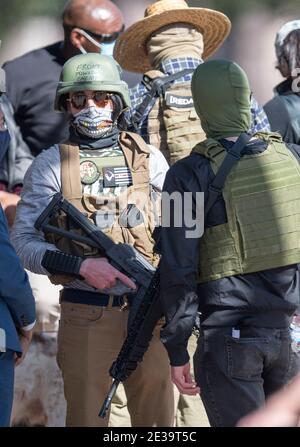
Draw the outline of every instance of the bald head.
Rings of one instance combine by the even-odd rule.
[[[112,34],[119,31],[122,27],[123,23],[123,17],[121,12],[115,4],[108,0],[70,0],[65,7],[63,14],[63,23],[64,27],[77,27],[85,29],[97,34]]]

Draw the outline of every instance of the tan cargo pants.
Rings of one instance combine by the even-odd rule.
[[[33,293],[35,298],[37,319],[36,324],[34,328],[34,332],[57,332],[60,313],[59,294],[62,286],[52,284],[47,276],[43,275],[39,275],[26,270]]]
[[[66,426],[91,426],[104,427],[108,425],[109,414],[104,420],[98,417],[98,413],[111,384],[111,379],[108,373],[110,366],[115,359],[126,336],[126,330],[128,311],[122,311],[117,307],[109,307],[103,308],[89,305],[66,303],[61,304],[61,318],[58,337],[58,363],[64,379],[64,391],[67,404]],[[160,326],[158,324],[149,348],[137,370],[124,383],[128,409],[131,419],[132,426],[159,427],[172,427],[174,422],[174,396],[167,353],[159,339]]]
[[[210,427],[207,415],[201,399],[199,395],[191,396],[179,394],[178,388],[174,385],[175,409],[175,427]],[[112,405],[112,410],[110,414],[110,419],[109,426],[114,427],[130,427],[130,419],[126,405],[126,396],[123,387],[118,387],[118,394],[114,400],[114,405]],[[191,371],[194,378],[193,369],[193,358],[197,345],[197,338],[193,333],[189,340],[188,349],[190,357]]]

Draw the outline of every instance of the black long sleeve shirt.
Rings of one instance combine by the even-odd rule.
[[[23,139],[29,147],[33,156],[37,156],[41,151],[48,148],[54,144],[67,138],[69,129],[68,118],[65,114],[55,112],[54,107],[56,92],[62,68],[65,62],[61,49],[62,42],[58,42],[49,46],[32,51],[20,57],[6,63],[3,67],[6,73],[7,86],[7,95],[13,107],[15,120],[21,131]]]
[[[197,312],[201,313],[200,319],[202,327],[230,326],[234,327],[251,325],[261,327],[280,328],[289,326],[290,316],[294,313],[299,304],[299,276],[298,265],[295,265],[248,274],[222,278],[218,280],[197,284],[197,277],[199,253],[199,238],[186,238],[186,231],[192,230],[185,225],[183,218],[183,226],[175,227],[174,221],[175,209],[171,205],[171,215],[170,228],[161,228],[159,245],[162,256],[161,263],[161,298],[166,320],[166,324],[162,332],[162,340],[168,352],[172,366],[184,365],[189,359],[187,351],[187,343],[192,331]],[[163,190],[169,193],[177,192],[181,194],[192,191],[194,198],[197,191],[203,192],[206,201],[209,183],[215,178],[208,159],[198,154],[192,154],[171,167],[167,174]],[[227,222],[225,203],[221,195],[207,216],[205,227],[219,225]],[[264,141],[256,140],[248,144],[242,153],[249,154],[263,152],[266,148]],[[300,146],[288,145],[300,163]],[[228,149],[234,144],[222,139],[223,146]]]

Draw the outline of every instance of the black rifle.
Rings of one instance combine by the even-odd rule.
[[[58,234],[69,239],[75,240],[97,248],[107,257],[111,265],[129,277],[136,283],[137,291],[131,298],[128,324],[128,333],[116,360],[111,367],[109,373],[114,380],[98,416],[104,418],[119,384],[128,378],[142,360],[151,340],[155,326],[162,315],[159,299],[159,273],[140,253],[128,244],[116,244],[75,207],[58,193],[57,193],[47,207],[35,222],[35,228],[46,233]],[[82,229],[86,236],[84,236],[58,228],[51,224],[51,220],[62,212],[67,215],[73,227]]]

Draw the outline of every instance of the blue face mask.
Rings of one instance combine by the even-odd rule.
[[[103,55],[113,57],[113,53],[116,41],[114,41],[110,43],[101,43],[101,49],[100,53]]]
[[[8,130],[4,130],[6,131],[0,131],[0,162],[1,162],[5,155],[9,147],[10,141],[10,136]]]
[[[114,45],[115,47],[116,40],[112,42],[107,43],[103,42],[100,43],[98,42],[84,30],[78,28],[78,32],[81,34],[92,43],[99,49],[99,53],[106,56],[113,57]],[[79,45],[79,47],[78,47],[83,54],[87,54],[87,51],[81,46],[83,45]]]

